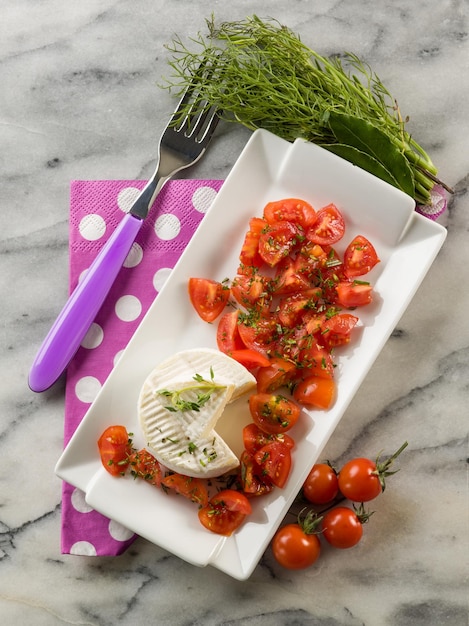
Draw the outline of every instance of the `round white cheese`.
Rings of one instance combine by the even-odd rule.
[[[233,359],[216,350],[202,348],[179,352],[157,366],[147,378],[140,393],[138,410],[140,422],[148,448],[161,464],[171,470],[188,476],[207,478],[219,476],[239,466],[239,460],[229,447],[216,432],[215,426],[227,404],[256,387],[256,379],[249,371]],[[202,403],[198,409],[189,407],[191,402],[197,407],[199,394],[206,392],[201,379],[213,384],[206,402]],[[171,395],[172,393],[184,403],[183,411],[173,405]]]

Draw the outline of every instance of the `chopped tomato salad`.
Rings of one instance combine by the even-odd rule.
[[[378,254],[370,241],[362,235],[357,235],[346,246],[344,254],[340,255],[334,246],[346,236],[346,221],[339,208],[332,203],[316,210],[306,201],[296,198],[286,198],[266,204],[261,217],[251,217],[243,242],[236,275],[222,284],[206,278],[190,278],[189,295],[198,314],[209,323],[218,319],[216,340],[219,349],[241,363],[257,377],[259,393],[272,393],[283,386],[289,388],[296,402],[311,409],[327,410],[333,403],[336,396],[333,353],[336,348],[347,344],[353,339],[354,329],[359,322],[354,309],[371,304],[374,290],[365,277],[379,262]],[[260,425],[267,433],[267,419]],[[259,415],[254,415],[253,420],[259,425]]]

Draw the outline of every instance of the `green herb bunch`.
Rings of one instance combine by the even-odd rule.
[[[405,129],[406,121],[402,116],[396,102],[377,76],[356,55],[349,53],[329,58],[323,57],[305,45],[294,32],[272,19],[265,20],[252,16],[243,21],[223,23],[217,28],[213,18],[207,21],[208,36],[199,35],[190,41],[198,47],[191,52],[178,36],[167,47],[172,54],[169,63],[175,73],[167,86],[182,93],[194,76],[198,76],[199,100],[218,107],[226,120],[238,122],[252,130],[264,128],[289,141],[301,138],[315,143],[354,163],[407,193],[420,205],[430,204],[432,187],[438,182],[450,191],[436,176],[437,170],[426,152]],[[202,62],[211,69],[203,72],[197,71]]]

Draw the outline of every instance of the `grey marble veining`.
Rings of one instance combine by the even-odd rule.
[[[0,24],[0,201],[1,205],[0,288],[2,302],[0,426],[0,614],[2,624],[49,625],[68,623],[106,626],[122,624],[282,626],[286,624],[333,626],[467,626],[468,620],[469,517],[467,484],[469,369],[468,278],[469,178],[469,5],[467,0],[423,0],[418,3],[391,0],[231,2],[194,0],[100,0],[62,3],[57,0],[3,0]],[[370,64],[397,99],[417,140],[430,152],[444,180],[456,190],[441,221],[448,229],[448,240],[326,448],[325,456],[339,462],[352,456],[395,450],[406,438],[410,444],[366,531],[362,544],[350,551],[325,550],[318,564],[297,574],[279,568],[268,549],[250,580],[238,583],[213,568],[197,569],[141,539],[119,558],[73,557],[59,554],[61,484],[52,471],[62,449],[64,382],[37,396],[27,389],[27,373],[38,346],[66,298],[68,287],[68,189],[71,179],[145,178],[152,172],[158,136],[175,102],[157,85],[168,72],[165,47],[175,32],[184,37],[195,36],[213,11],[218,20],[241,19],[250,14],[271,15],[298,32],[306,43],[325,55],[352,50]],[[244,128],[227,127],[205,159],[189,175],[200,178],[225,178],[250,134]]]

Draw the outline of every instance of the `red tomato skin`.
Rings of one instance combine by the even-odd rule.
[[[247,515],[253,511],[249,501],[243,493],[229,489],[221,491],[212,497],[207,504],[198,511],[199,519],[203,526],[212,532],[226,536],[230,536],[243,522]]]
[[[274,537],[272,544],[272,550],[274,557],[278,563],[286,569],[295,570],[305,569],[313,564],[320,557],[321,548],[319,539],[316,534],[306,534],[298,524],[288,524],[280,529]]]
[[[107,428],[102,434],[98,440],[98,447],[102,464],[106,471],[112,475],[117,476],[125,474],[129,464],[129,457],[131,453],[131,446],[128,433],[125,427],[120,425],[114,425]]]
[[[239,334],[238,326],[239,314],[239,310],[235,310],[224,314],[220,319],[218,325],[216,338],[218,349],[224,353],[230,355],[233,351],[243,349],[245,346]]]
[[[335,385],[334,381],[328,378],[324,378],[317,376],[313,376],[305,379],[298,383],[294,390],[293,395],[294,399],[300,404],[309,408],[314,408],[326,410],[331,406],[334,399]]]
[[[343,237],[345,230],[345,222],[341,213],[335,205],[331,203],[318,211],[314,222],[308,230],[306,236],[309,241],[321,245],[331,245],[337,242]]]
[[[303,485],[303,494],[306,499],[313,504],[326,504],[333,501],[339,492],[338,479],[336,472],[327,463],[320,463],[314,465],[310,471]]]
[[[292,362],[280,357],[274,357],[270,359],[268,366],[260,368],[256,374],[257,386],[258,392],[262,392],[271,393],[288,383],[294,376],[296,372],[296,367]]]
[[[346,308],[352,308],[369,305],[372,301],[372,286],[367,283],[363,284],[355,281],[351,282],[345,281],[341,281],[336,285],[337,299],[337,303]]]
[[[334,547],[341,549],[345,549],[350,548],[358,544],[362,537],[363,533],[363,526],[355,512],[349,508],[345,507],[336,507],[325,514],[322,523],[322,533],[327,542]]]
[[[357,317],[349,313],[338,313],[338,314],[329,319],[325,319],[321,322],[319,336],[320,343],[329,349],[344,344],[349,343],[351,338],[351,332],[359,320]]]
[[[305,229],[313,223],[316,217],[316,212],[312,205],[303,200],[295,198],[286,198],[281,200],[270,202],[264,207],[263,216],[266,221],[270,224],[274,224],[280,221],[288,221],[299,225]]]
[[[377,253],[370,241],[362,235],[357,235],[347,247],[344,256],[344,272],[347,277],[354,277],[361,276],[369,272],[379,261]]]
[[[277,434],[268,434],[263,431],[254,423],[250,423],[243,428],[243,442],[245,450],[250,453],[253,454],[261,448],[269,443],[278,442],[283,444],[292,449],[295,444],[293,439],[285,433]]]
[[[160,487],[163,476],[161,468],[156,458],[145,449],[140,450],[132,453],[129,458],[129,467],[130,465],[132,475],[136,478],[142,479],[157,487]]]
[[[282,221],[269,226],[261,233],[259,241],[259,253],[264,262],[270,267],[274,267],[283,259],[288,256],[293,249],[297,246],[301,238],[301,234],[298,228],[290,222]]]
[[[256,217],[252,217],[249,223],[249,229],[246,234],[242,247],[239,258],[241,265],[241,271],[243,272],[245,268],[258,268],[262,266],[263,261],[259,253],[259,241],[261,233],[268,225],[264,219]]]
[[[250,497],[257,497],[271,492],[274,488],[273,484],[263,473],[262,469],[256,462],[254,458],[254,454],[245,450],[241,453],[240,462],[240,483],[245,494]]]
[[[202,479],[190,477],[182,474],[174,473],[163,478],[161,482],[162,485],[174,491],[184,497],[201,506],[206,506],[208,502],[208,493],[206,485]]]
[[[272,482],[276,486],[280,488],[284,487],[287,481],[291,467],[291,457],[290,448],[283,444],[278,442],[273,442],[264,446],[254,453],[254,458],[257,464],[262,468],[263,472]]]
[[[287,398],[279,394],[258,393],[252,394],[249,398],[249,404],[250,412],[254,422],[260,429],[269,434],[277,434],[286,432],[292,428],[298,420],[300,413],[300,408],[293,402]]]
[[[376,463],[370,459],[362,458],[357,458],[349,461],[340,469],[338,480],[340,492],[348,499],[353,502],[367,502],[374,499],[383,492],[379,477],[376,472],[377,470]]]
[[[190,300],[197,314],[206,322],[213,322],[222,312],[227,304],[230,294],[230,289],[218,282],[210,279],[190,277],[188,287]]]
[[[232,358],[241,364],[247,369],[251,371],[256,369],[260,367],[265,367],[269,365],[269,360],[266,356],[255,350],[245,348],[238,350],[234,350],[229,354]]]

